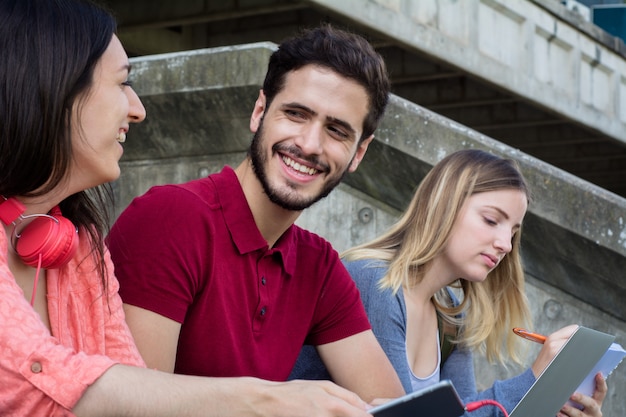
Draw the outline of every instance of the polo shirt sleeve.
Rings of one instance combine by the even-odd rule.
[[[326,259],[317,265],[328,265],[326,272],[324,287],[321,291],[316,310],[317,321],[307,339],[305,344],[319,345],[333,342],[371,329],[370,325],[357,288],[351,277],[334,250],[330,250]]]
[[[86,388],[116,362],[105,356],[78,353],[58,343],[41,321],[39,317],[26,300],[21,290],[17,285],[8,267],[6,255],[7,251],[6,245],[0,244],[0,378],[0,408],[2,415],[66,415],[81,397]]]
[[[202,229],[198,221],[206,207],[190,194],[187,190],[171,185],[152,187],[147,193],[134,199],[118,218],[108,234],[107,243],[115,268],[115,273],[120,285],[119,293],[123,302],[149,310],[178,322],[182,323],[199,287],[199,279],[202,275],[202,260],[207,257],[203,251],[206,246],[204,241],[211,231]]]

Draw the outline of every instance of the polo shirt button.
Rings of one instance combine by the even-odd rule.
[[[40,362],[35,362],[31,364],[31,371],[34,373],[40,373],[42,370],[42,366]]]
[[[262,277],[261,281],[262,285],[266,285],[266,278],[264,277]]]
[[[263,307],[260,312],[260,315],[263,316],[266,314],[266,307]]]

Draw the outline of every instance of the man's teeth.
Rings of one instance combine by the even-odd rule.
[[[116,140],[120,143],[124,143],[126,139],[126,134],[125,132],[121,132],[117,135]]]
[[[283,156],[282,158],[284,163],[293,169],[299,172],[310,175],[314,175],[318,172],[316,169],[307,167],[296,162],[290,158]]]

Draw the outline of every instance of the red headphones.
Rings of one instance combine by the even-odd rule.
[[[48,215],[38,215],[22,216],[25,210],[24,205],[14,198],[5,198],[0,195],[0,219],[5,225],[13,224],[14,228],[11,240],[17,254],[26,265],[37,267],[41,255],[41,268],[55,269],[64,266],[74,255],[78,247],[78,231],[69,219],[63,217],[58,206],[54,207]],[[16,228],[24,219],[35,218],[18,233]]]

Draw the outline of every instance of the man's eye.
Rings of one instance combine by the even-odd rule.
[[[295,110],[285,110],[285,113],[289,116],[295,118],[301,118],[303,117],[303,113],[299,111]]]
[[[343,139],[345,139],[349,137],[349,135],[342,130],[331,126],[331,127],[328,128],[331,133],[332,134],[339,137]]]

